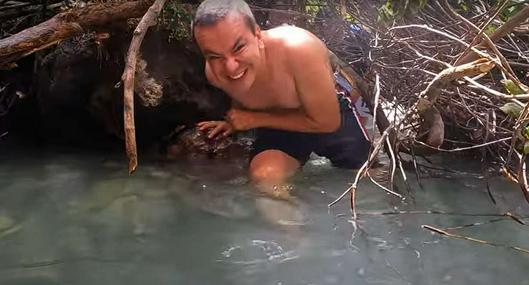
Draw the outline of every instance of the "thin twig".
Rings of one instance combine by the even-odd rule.
[[[495,144],[502,142],[511,140],[513,138],[511,137],[507,137],[509,138],[504,138],[489,142],[478,145],[467,147],[452,149],[444,149],[430,146],[420,141],[415,140],[414,142],[419,144],[437,151],[446,152],[458,152],[471,150],[476,149]]]
[[[389,194],[390,194],[402,199],[402,195],[393,191],[382,185],[377,181],[373,178],[369,172],[370,171],[366,172],[367,175],[374,184],[385,191]]]
[[[422,225],[422,228],[426,229],[439,234],[449,237],[457,239],[465,240],[481,244],[497,247],[506,248],[522,252],[528,254],[529,254],[529,250],[527,249],[516,246],[511,246],[499,244],[492,242],[471,237],[464,236],[450,233],[448,231],[441,229],[428,225]]]

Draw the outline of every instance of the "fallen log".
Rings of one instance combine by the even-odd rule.
[[[129,174],[132,174],[136,169],[138,162],[135,131],[134,112],[134,87],[137,58],[143,39],[149,27],[154,26],[159,15],[166,1],[167,0],[156,0],[144,15],[134,32],[127,55],[125,69],[122,78],[124,86],[124,124],[126,148],[127,155],[129,159]]]
[[[4,39],[0,40],[0,69],[10,67],[10,63],[12,63],[23,57],[53,45],[65,39],[82,33],[89,30],[95,30],[108,24],[114,22],[142,16],[149,7],[153,0],[140,0],[136,1],[119,3],[107,3],[90,5],[81,9],[73,9],[69,11],[58,14],[52,18],[40,24],[27,29]]]

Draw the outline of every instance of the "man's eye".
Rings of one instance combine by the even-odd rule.
[[[237,46],[235,50],[233,51],[237,53],[241,51],[245,46],[244,44]]]

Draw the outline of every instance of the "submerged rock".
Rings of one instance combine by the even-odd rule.
[[[200,131],[194,127],[193,128],[179,127],[175,131],[167,148],[167,154],[169,158],[176,158],[182,156],[205,156],[209,158],[226,158],[230,157],[235,158],[243,158],[248,156],[249,154],[252,142],[250,138],[242,138],[236,139],[232,137],[220,137],[213,139],[208,138],[206,133]]]

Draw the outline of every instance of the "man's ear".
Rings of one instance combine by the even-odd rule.
[[[264,41],[263,41],[261,28],[257,25],[256,24],[255,33],[256,38],[257,36],[259,48],[264,48]]]

